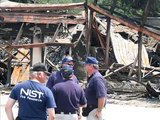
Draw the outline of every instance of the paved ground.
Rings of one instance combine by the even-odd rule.
[[[107,120],[141,120],[139,119],[144,120],[159,120],[160,118],[160,107],[155,107],[157,108],[151,107],[136,107],[132,105],[121,105],[108,103],[106,107],[106,116]],[[8,98],[8,95],[0,94],[0,120],[7,120],[7,118],[4,110],[4,106]],[[17,114],[17,106],[16,104],[13,108],[14,114],[15,117]],[[82,119],[85,120],[85,118]]]

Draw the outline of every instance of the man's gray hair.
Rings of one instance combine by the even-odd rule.
[[[95,69],[99,69],[99,65],[97,64],[93,64],[93,66]]]
[[[37,73],[39,72],[35,71],[30,71],[30,78],[37,77]]]

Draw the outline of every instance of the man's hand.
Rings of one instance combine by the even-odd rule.
[[[82,119],[82,115],[80,113],[78,116],[78,120],[81,120]]]
[[[95,116],[98,118],[101,118],[102,116],[102,110],[97,109]]]

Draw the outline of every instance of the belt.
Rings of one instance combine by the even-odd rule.
[[[61,112],[57,111],[54,113],[59,114],[77,114],[77,111],[71,112]]]

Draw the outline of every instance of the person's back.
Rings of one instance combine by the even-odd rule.
[[[48,112],[48,120],[54,120],[55,116],[55,113],[54,108],[56,107],[54,98],[52,92],[47,87],[43,85],[46,81],[46,77],[48,73],[49,74],[47,71],[47,69],[44,64],[38,63],[39,64],[35,64],[32,68],[31,66],[31,72],[30,76],[31,80],[23,81],[25,82],[20,83],[13,88],[10,95],[8,100],[5,106],[5,110],[8,118],[8,120],[13,120],[13,113],[12,108],[16,101],[18,101],[19,107],[17,120],[47,120],[47,113],[45,112]]]
[[[73,61],[72,57],[64,57],[61,64],[61,68],[59,71],[56,71],[52,73],[49,77],[48,81],[47,81],[46,85],[49,89],[53,89],[52,88],[55,84],[60,83],[65,81],[62,75],[61,69],[63,68],[63,66],[68,65],[72,66],[73,68],[74,63],[74,59]],[[73,80],[74,81],[76,82],[74,83],[79,83],[79,82],[76,76],[74,74],[72,78]]]
[[[53,99],[49,99],[51,98],[47,97],[49,93],[51,95],[49,91],[50,91],[49,89],[39,83],[35,82],[36,81],[28,80],[30,81],[26,81],[18,85],[14,88],[13,89],[10,95],[10,99],[11,98],[18,100],[19,105],[19,109],[18,116],[23,120],[32,120],[30,119],[39,120],[45,120],[47,119],[46,116],[46,103],[50,103],[47,101],[52,101],[53,103]],[[51,106],[49,105],[47,105],[47,106]]]
[[[57,105],[56,112],[58,113],[62,112],[67,113],[71,112],[72,113],[77,112],[79,108],[79,104],[82,105],[86,104],[85,101],[85,99],[83,97],[85,96],[83,92],[82,93],[82,88],[72,80],[66,80],[66,81],[55,85],[52,90],[54,94],[56,103]]]
[[[49,78],[46,84],[46,85],[49,89],[53,89],[52,88],[55,84],[60,83],[65,81],[61,73],[61,71],[56,71],[52,73]],[[73,77],[73,81],[76,83],[78,83],[78,80],[76,76],[74,74]]]
[[[64,81],[64,82],[59,83],[53,86],[53,88],[51,89],[54,95],[57,106],[56,111],[56,120],[67,120],[69,119],[76,120],[78,119],[78,115],[77,115],[79,108],[85,105],[86,104],[86,100],[84,92],[80,85],[76,83],[72,80],[73,72],[73,68],[67,65],[62,68],[62,74],[65,80]]]

